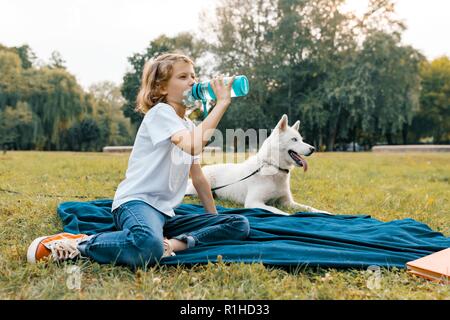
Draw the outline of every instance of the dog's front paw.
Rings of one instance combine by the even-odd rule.
[[[318,213],[322,213],[330,215],[336,215],[333,213],[331,213],[327,211],[322,210],[318,210],[314,212]]]
[[[324,210],[320,210],[312,207],[308,207],[306,208],[308,212],[317,213],[322,213],[330,215],[334,215],[334,214]]]
[[[273,213],[281,215],[289,216],[291,214],[283,211],[275,211],[277,212],[273,211],[272,210]]]
[[[283,211],[276,208],[267,208],[267,210],[268,210],[275,214],[282,215],[287,215],[285,216],[291,215],[287,212]]]

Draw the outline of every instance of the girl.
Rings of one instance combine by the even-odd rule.
[[[216,106],[202,123],[196,127],[186,116],[185,94],[192,88],[195,80],[194,64],[188,57],[178,54],[164,54],[146,63],[143,71],[141,85],[137,100],[137,110],[145,114],[137,134],[126,172],[126,177],[117,188],[112,206],[112,214],[117,231],[91,235],[62,233],[35,239],[29,247],[27,254],[28,261],[32,263],[48,257],[57,261],[71,259],[80,256],[88,257],[100,263],[114,263],[134,267],[152,265],[158,262],[161,258],[172,255],[177,251],[214,241],[240,239],[245,239],[250,231],[248,221],[244,216],[234,215],[218,215],[209,184],[203,174],[198,156],[209,139],[231,102],[231,82],[225,86],[222,76],[214,79],[211,84],[217,98]],[[173,209],[182,202],[190,173],[196,189],[207,213],[176,216]]]

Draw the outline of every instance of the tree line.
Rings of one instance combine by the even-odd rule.
[[[139,124],[140,117],[132,112],[144,62],[164,52],[179,51],[192,57],[197,65],[196,71],[207,78],[219,73],[248,75],[251,91],[247,97],[235,99],[219,125],[219,129],[234,128],[250,129],[273,128],[283,113],[287,114],[292,123],[299,118],[301,122],[301,131],[308,141],[323,150],[336,150],[346,144],[355,142],[368,148],[376,144],[450,143],[450,62],[448,56],[429,61],[417,50],[401,41],[405,26],[395,17],[395,7],[391,0],[372,0],[362,17],[343,10],[344,0],[222,0],[217,7],[213,19],[204,16],[200,35],[181,33],[175,37],[161,36],[151,42],[144,52],[134,54],[128,59],[134,70],[125,75],[122,92],[126,100],[124,111],[134,124]]]
[[[43,150],[100,151],[104,145],[130,145],[133,141],[133,133],[130,120],[125,117],[121,109],[124,101],[118,86],[111,82],[106,81],[92,85],[87,92],[78,84],[75,77],[66,70],[65,62],[58,52],[54,52],[48,63],[36,63],[36,56],[28,45],[10,48],[0,44],[0,144],[4,149]]]
[[[371,0],[366,12],[360,16],[343,10],[344,0],[221,0],[211,18],[205,13],[201,18],[201,30],[198,34],[182,33],[172,37],[163,34],[150,42],[143,51],[131,54],[128,58],[131,69],[124,76],[120,88],[110,83],[98,84],[85,93],[72,75],[65,70],[64,61],[56,52],[47,64],[36,66],[31,49],[27,46],[15,48],[0,47],[0,139],[14,141],[20,149],[61,150],[100,150],[103,145],[131,144],[142,117],[134,110],[144,62],[166,52],[180,52],[191,57],[196,62],[196,73],[204,80],[216,74],[244,74],[250,79],[250,91],[247,97],[234,99],[218,128],[271,129],[285,112],[292,123],[298,119],[301,123],[301,133],[308,142],[325,151],[338,150],[344,145],[355,142],[368,149],[377,144],[450,143],[450,60],[446,55],[429,62],[417,49],[402,43],[402,35],[406,28],[396,17],[393,0]],[[193,119],[201,120],[201,111],[190,114]]]

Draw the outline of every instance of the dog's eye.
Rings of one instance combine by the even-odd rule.
[[[292,141],[297,142],[298,140],[298,139],[294,137],[293,139],[292,137]]]

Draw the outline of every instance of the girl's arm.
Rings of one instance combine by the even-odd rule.
[[[171,141],[186,152],[192,155],[197,155],[202,152],[203,148],[212,136],[218,124],[231,102],[231,87],[234,80],[234,76],[226,86],[223,82],[223,77],[219,77],[219,79],[215,79],[210,83],[217,97],[217,104],[205,120],[191,131],[187,130],[183,130],[172,135]]]
[[[217,210],[216,208],[214,199],[212,194],[210,185],[208,181],[204,175],[202,170],[200,164],[194,162],[191,166],[190,172],[193,184],[204,207],[207,213],[212,213],[217,214]]]

